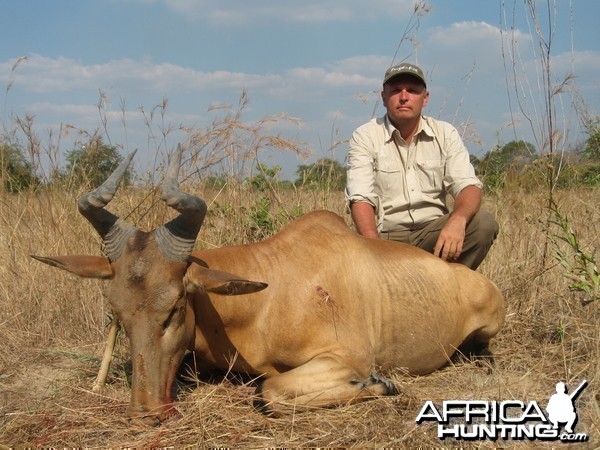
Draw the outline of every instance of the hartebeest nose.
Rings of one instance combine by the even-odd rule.
[[[129,420],[134,423],[138,422],[146,426],[155,427],[159,426],[168,419],[180,417],[181,413],[171,404],[164,405],[165,406],[155,409],[150,412],[145,413],[130,411],[130,416]]]

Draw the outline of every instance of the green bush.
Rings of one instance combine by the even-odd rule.
[[[34,172],[32,165],[26,159],[21,148],[15,144],[0,144],[0,176],[2,180],[2,188],[6,191],[12,193],[20,192],[36,186],[40,183]]]

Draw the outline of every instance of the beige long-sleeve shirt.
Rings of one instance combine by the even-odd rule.
[[[416,229],[449,212],[446,202],[447,193],[455,198],[465,186],[475,185],[482,189],[482,183],[476,176],[467,151],[457,130],[449,123],[422,116],[419,127],[409,146],[386,117],[374,119],[355,130],[349,144],[346,198],[348,206],[353,202],[367,202],[375,208],[377,219],[378,231],[388,232],[397,230]]]

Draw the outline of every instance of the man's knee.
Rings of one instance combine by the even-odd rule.
[[[463,251],[458,261],[474,270],[478,267],[486,256],[499,231],[499,226],[493,216],[486,211],[480,210],[472,219],[469,223],[466,230],[465,240],[463,244]]]
[[[494,241],[498,234],[499,230],[499,225],[493,216],[485,210],[479,210],[467,226],[466,234],[471,236],[473,240],[479,244],[489,245]]]

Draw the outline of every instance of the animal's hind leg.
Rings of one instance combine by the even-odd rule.
[[[311,406],[326,407],[353,403],[377,396],[388,395],[394,395],[398,393],[394,385],[388,380],[376,374],[370,374],[368,369],[363,372],[354,369],[332,356],[322,356],[312,360],[305,364],[287,372],[266,379],[257,390],[255,405],[259,410],[265,413],[276,413],[300,409]]]
[[[479,340],[475,338],[471,338],[463,343],[455,354],[459,359],[464,358],[469,360],[480,366],[486,366],[489,368],[495,367],[495,362],[493,354],[489,347],[489,340]]]

